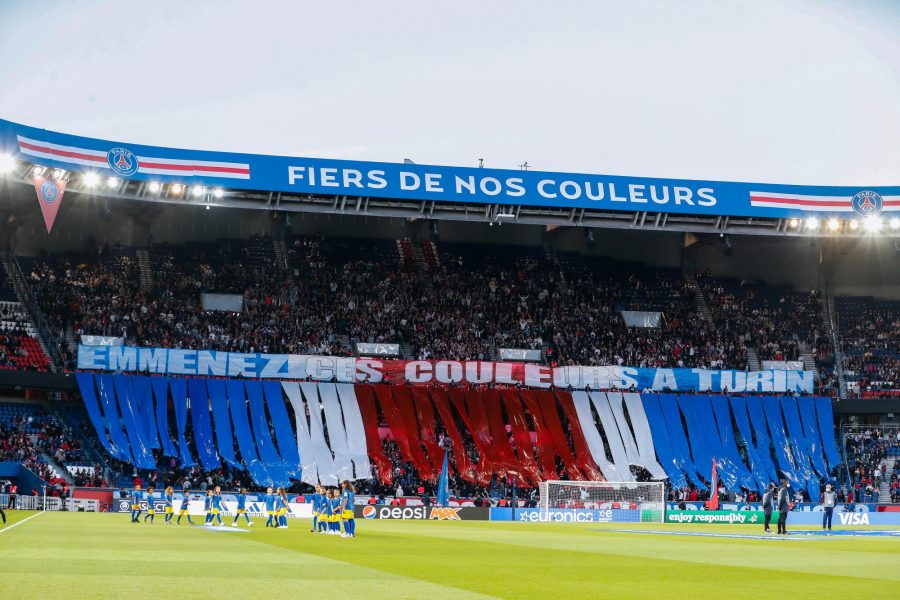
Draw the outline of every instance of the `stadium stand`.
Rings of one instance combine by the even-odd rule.
[[[856,383],[859,389],[864,391],[897,390],[900,386],[900,300],[881,300],[870,297],[845,297],[837,297],[835,302],[838,313],[843,339],[843,348],[846,364],[844,369],[848,379]]]

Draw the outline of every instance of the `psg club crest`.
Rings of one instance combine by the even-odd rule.
[[[60,207],[66,186],[65,180],[57,180],[37,175],[32,178],[40,207],[48,233],[50,232]]]
[[[40,185],[39,192],[40,198],[45,202],[49,204],[55,203],[59,198],[59,189],[55,181],[50,180],[46,180]]]
[[[879,193],[872,191],[861,191],[854,195],[851,202],[853,210],[860,215],[866,216],[880,213],[883,208],[883,199]]]
[[[139,163],[137,157],[128,149],[121,147],[117,147],[110,150],[107,154],[107,160],[110,167],[119,174],[126,177],[135,174],[139,168]]]

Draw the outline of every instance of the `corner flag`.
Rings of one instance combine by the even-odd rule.
[[[436,504],[439,506],[445,507],[449,505],[449,492],[448,469],[448,458],[446,450],[444,455],[443,464],[438,481],[436,496]]]
[[[710,498],[706,505],[708,510],[719,510],[718,488],[716,458],[713,456],[712,463],[712,470],[710,492]]]

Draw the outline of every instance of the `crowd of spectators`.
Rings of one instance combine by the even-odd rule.
[[[797,359],[803,343],[826,357],[818,295],[779,290],[775,297],[767,287],[743,282],[732,287],[712,278],[701,278],[712,312],[712,322],[698,314],[695,296],[679,271],[570,254],[549,257],[541,249],[474,245],[446,245],[435,252],[423,273],[403,264],[397,242],[312,236],[288,239],[288,270],[276,266],[270,238],[182,246],[156,245],[149,251],[152,282],[144,286],[134,252],[120,248],[102,248],[89,257],[49,256],[28,263],[29,282],[53,330],[63,339],[65,332],[120,336],[133,345],[214,349],[247,352],[348,355],[351,342],[402,342],[416,359],[494,359],[499,348],[541,349],[548,365],[625,365],[642,367],[747,368],[747,347],[755,347],[761,359]],[[203,309],[202,292],[239,294],[244,305],[240,313]],[[660,311],[659,327],[626,327],[621,310]],[[62,349],[71,358],[71,348]]]
[[[850,479],[850,492],[852,496],[848,493],[848,501],[865,502],[873,503],[879,501],[879,487],[883,481],[888,481],[891,496],[896,498],[897,490],[895,483],[900,473],[897,468],[888,474],[886,458],[889,451],[900,446],[896,431],[885,432],[877,428],[869,428],[846,436],[845,445],[847,456],[847,467]]]
[[[845,375],[863,391],[876,390],[895,390],[900,388],[900,301],[888,301],[869,298],[836,298],[836,304],[842,336],[842,346],[845,359]]]
[[[80,442],[71,429],[61,424],[42,407],[35,407],[26,413],[10,417],[0,423],[0,461],[12,461],[20,463],[31,471],[46,483],[48,495],[61,495],[68,485],[67,480],[54,471],[42,455],[51,456],[60,468],[65,468],[67,463],[82,464],[85,460],[85,454],[82,450]],[[75,484],[81,484],[86,482],[76,480]]]

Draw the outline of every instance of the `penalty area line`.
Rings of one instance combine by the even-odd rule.
[[[7,532],[13,529],[18,526],[23,524],[32,519],[42,514],[45,511],[41,511],[9,526],[4,528],[0,529],[0,534]]]

